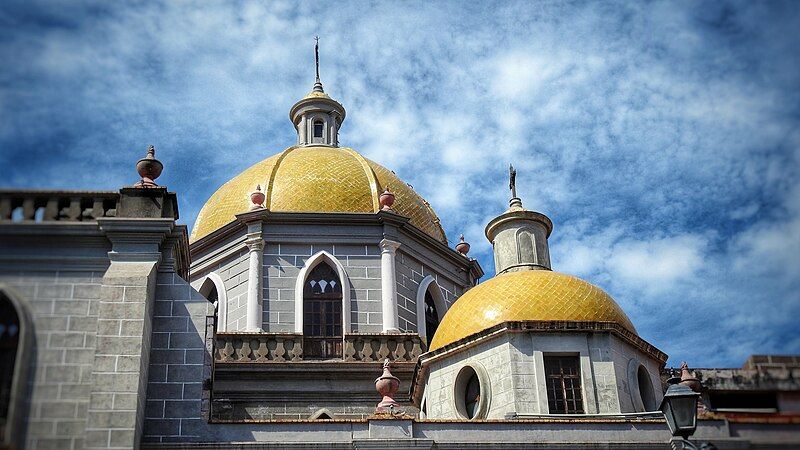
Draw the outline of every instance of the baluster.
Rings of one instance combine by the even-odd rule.
[[[290,359],[293,361],[301,361],[303,353],[302,344],[301,345],[302,340],[297,337],[293,339],[293,345],[291,353],[292,358]]]
[[[81,212],[81,197],[74,197],[70,199],[69,207],[67,212],[69,220],[80,220]]]
[[[286,350],[284,346],[284,337],[278,337],[277,340],[276,347],[274,351],[274,360],[277,361],[281,361],[281,362],[286,360],[284,356],[286,354]]]
[[[241,362],[244,361],[249,361],[250,359],[251,350],[249,341],[244,340],[241,347],[237,353],[237,361]]]
[[[402,341],[398,341],[396,350],[395,355],[395,360],[407,360],[407,352],[405,346],[405,340],[400,340]]]
[[[255,361],[258,362],[262,362],[269,361],[268,354],[269,356],[269,351],[267,345],[267,341],[262,339],[259,343],[259,346],[255,353],[256,358]]]
[[[414,342],[409,359],[413,360],[420,356],[422,352],[419,339],[414,339],[413,342]]]
[[[354,339],[350,337],[345,337],[345,345],[343,353],[345,361],[355,361],[356,350],[354,344]]]
[[[11,202],[11,198],[5,197],[0,199],[0,220],[10,220],[12,212]]]
[[[24,198],[22,204],[22,208],[23,220],[33,220],[35,216],[35,206],[33,198]]]
[[[57,220],[58,214],[58,198],[48,198],[44,211],[43,218],[44,221],[48,221]]]
[[[221,355],[220,360],[222,362],[228,362],[233,361],[233,356],[235,352],[231,341],[227,339],[224,343],[224,347],[220,351]]]
[[[378,351],[378,361],[381,361],[385,359],[390,355],[390,351],[388,347],[388,341],[385,337],[380,340],[380,347]]]
[[[91,213],[91,217],[95,219],[99,218],[104,216],[103,198],[93,198],[93,204]]]

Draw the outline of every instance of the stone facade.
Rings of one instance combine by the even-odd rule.
[[[103,270],[69,270],[68,264],[61,270],[11,270],[7,267],[0,271],[0,288],[17,297],[23,308],[27,308],[33,323],[35,345],[30,352],[32,368],[29,372],[30,380],[25,449],[80,449],[85,447],[84,435],[90,394],[92,390],[92,374],[97,336],[97,318]]]
[[[548,415],[549,411],[543,358],[548,355],[574,355],[579,358],[583,407],[586,414],[615,414],[647,412],[635,405],[632,388],[638,385],[637,372],[628,370],[632,362],[637,370],[641,364],[648,374],[650,383],[659,387],[647,401],[649,405],[658,404],[661,399],[660,365],[664,362],[655,359],[609,333],[558,333],[504,332],[497,336],[480,340],[465,348],[430,356],[430,362],[422,360],[428,374],[423,400],[428,419],[454,419],[463,418],[456,410],[454,399],[458,397],[456,377],[463,367],[471,365],[479,374],[484,373],[489,385],[480,391],[482,396],[489,395],[487,412],[483,418],[492,419],[513,416]]]

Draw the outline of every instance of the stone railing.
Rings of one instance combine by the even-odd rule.
[[[294,361],[303,361],[303,335],[289,333],[217,333],[214,348],[214,358],[217,363],[260,363]],[[348,334],[344,336],[343,356],[327,359],[348,362],[382,362],[385,358],[398,362],[414,362],[423,351],[420,336],[411,332],[401,334]]]
[[[20,191],[0,190],[0,222],[11,221],[34,221],[38,222],[51,221],[90,221],[102,217],[115,217],[119,199],[119,192],[60,191]]]
[[[404,333],[400,334],[349,334],[345,336],[343,361],[382,362],[387,358],[393,361],[400,362],[414,362],[423,353],[421,340],[419,335],[412,333]]]
[[[268,362],[302,361],[302,336],[291,333],[217,333],[214,352],[216,362],[254,362],[258,363]]]

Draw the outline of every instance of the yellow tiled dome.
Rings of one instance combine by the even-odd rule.
[[[430,345],[430,350],[438,349],[470,335],[507,321],[585,321],[614,322],[635,333],[635,328],[618,304],[601,289],[576,277],[547,270],[529,270],[501,274],[468,290],[451,307],[442,320]]]
[[[365,158],[352,149],[322,146],[291,147],[252,166],[220,187],[205,204],[199,213],[192,232],[191,240],[196,241],[236,219],[233,215],[248,211],[250,207],[250,194],[260,183],[266,195],[265,207],[271,211],[282,212],[371,213],[379,212],[379,195],[387,187],[396,195],[393,211],[398,214],[410,218],[410,223],[441,242],[448,243],[438,218],[425,200],[391,171],[376,163]]]

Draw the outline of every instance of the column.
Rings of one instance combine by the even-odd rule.
[[[246,326],[245,331],[252,332],[258,332],[262,331],[262,308],[261,304],[262,290],[262,256],[264,244],[261,233],[250,233],[246,241],[249,251],[248,290],[247,295],[246,318]]]
[[[398,333],[397,293],[395,269],[395,257],[396,249],[402,244],[384,238],[380,243],[381,251],[381,287],[383,330],[384,333]]]

